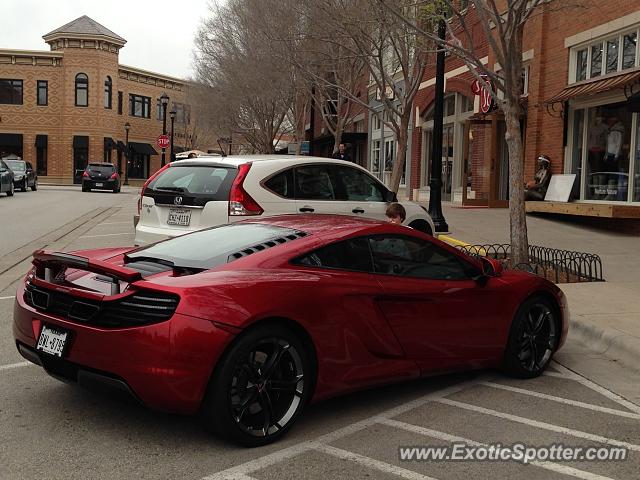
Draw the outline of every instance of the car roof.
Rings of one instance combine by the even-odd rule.
[[[195,158],[174,161],[170,164],[173,166],[178,166],[213,165],[211,166],[226,165],[236,167],[245,163],[274,163],[280,166],[296,165],[306,163],[329,163],[341,165],[350,165],[359,168],[363,168],[352,162],[344,160],[300,155],[288,155],[267,154],[263,155],[233,155],[224,157],[217,155],[200,156]]]
[[[341,234],[346,235],[382,226],[388,226],[393,229],[394,225],[396,226],[399,233],[406,232],[408,227],[368,218],[343,215],[323,214],[287,214],[281,215],[248,219],[244,222],[266,224],[302,231],[314,235],[334,235],[337,229]]]

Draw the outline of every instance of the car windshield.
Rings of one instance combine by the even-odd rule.
[[[252,223],[241,223],[225,225],[195,232],[190,234],[173,238],[135,251],[127,255],[127,260],[132,261],[138,260],[155,261],[159,263],[169,263],[176,267],[204,269],[210,269],[222,264],[227,263],[243,256],[305,236],[306,234],[297,230],[272,225]]]
[[[24,161],[12,160],[5,160],[6,164],[12,169],[10,170],[22,172],[26,170],[26,164]]]
[[[109,174],[115,172],[115,167],[112,165],[90,164],[87,168],[88,172],[94,173]]]

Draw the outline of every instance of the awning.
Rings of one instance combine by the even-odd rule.
[[[562,102],[572,98],[592,95],[625,87],[640,80],[640,70],[634,70],[634,71],[616,75],[594,79],[576,84],[569,85],[557,94],[546,101],[545,104],[552,104],[558,102]]]
[[[73,148],[88,148],[89,144],[89,137],[87,136],[74,136],[73,139]]]
[[[36,135],[35,146],[39,148],[46,148],[48,144],[48,136],[46,135]]]
[[[139,154],[146,155],[158,155],[158,152],[154,149],[152,145],[147,143],[133,142],[129,142],[129,146],[132,151]]]
[[[104,137],[104,148],[108,150],[111,149],[116,148],[117,146],[116,142],[110,137]]]
[[[18,134],[0,133],[0,146],[9,147],[22,147],[23,141],[23,134]]]

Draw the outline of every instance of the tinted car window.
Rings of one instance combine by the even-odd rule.
[[[26,164],[24,161],[14,160],[7,160],[6,163],[11,170],[18,172],[24,172],[26,169]]]
[[[450,280],[467,280],[476,274],[474,267],[461,259],[457,255],[430,242],[400,235],[380,235],[369,238],[374,261],[375,272],[379,273],[429,279]]]
[[[228,200],[229,191],[233,180],[237,172],[235,168],[229,167],[207,166],[175,166],[167,169],[158,176],[149,184],[145,193],[162,192],[170,192],[201,195],[206,195],[215,199],[224,200]]]
[[[348,201],[361,201],[384,202],[384,195],[381,186],[378,182],[366,173],[354,168],[346,167],[337,167],[337,174],[336,178],[341,185],[340,189]]]
[[[294,199],[293,171],[292,169],[288,169],[268,179],[264,184],[267,189],[280,196],[291,199]]]
[[[332,170],[330,165],[310,165],[298,167],[295,172],[295,177],[296,189],[295,193],[296,199],[321,200],[336,200],[337,196],[335,186],[332,180]]]
[[[127,259],[155,259],[172,263],[176,266],[209,269],[228,262],[240,257],[254,252],[246,252],[251,247],[260,245],[255,251],[263,250],[305,236],[305,232],[271,225],[248,223],[231,224],[199,231],[167,240],[136,251],[127,255]]]
[[[364,272],[374,272],[371,254],[368,243],[367,238],[357,238],[335,243],[319,249],[295,260],[293,263],[306,266],[348,270]]]
[[[92,173],[111,174],[115,172],[115,167],[112,165],[104,165],[90,164],[87,167],[87,172]]]

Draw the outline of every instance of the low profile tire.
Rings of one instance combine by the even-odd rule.
[[[21,188],[22,193],[27,191],[28,183],[26,177],[23,181]]]
[[[559,339],[559,318],[554,307],[549,300],[541,296],[535,296],[525,301],[520,307],[512,324],[507,345],[505,352],[503,368],[508,375],[518,378],[531,378],[539,376],[546,368],[558,345]]]
[[[7,191],[7,196],[9,197],[14,196],[14,185],[12,180],[11,183],[9,191]]]
[[[302,341],[288,329],[274,324],[266,324],[249,330],[240,337],[221,358],[210,381],[203,403],[202,413],[207,427],[220,436],[245,447],[255,447],[268,444],[277,440],[285,434],[297,420],[308,400],[312,389],[312,363]]]

